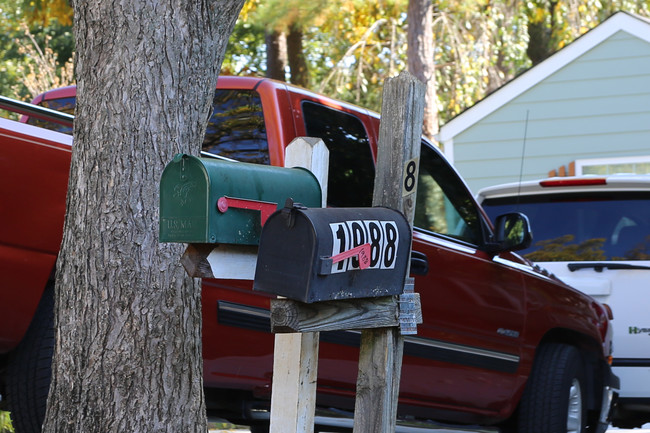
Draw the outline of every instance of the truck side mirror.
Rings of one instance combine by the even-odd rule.
[[[495,223],[495,242],[488,244],[488,253],[495,254],[506,251],[516,251],[528,248],[532,241],[532,233],[528,217],[521,213],[508,213],[497,217]]]

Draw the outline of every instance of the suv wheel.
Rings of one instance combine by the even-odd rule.
[[[54,344],[53,314],[54,298],[53,284],[49,284],[45,289],[37,310],[24,338],[18,346],[12,353],[7,370],[7,380],[8,408],[11,413],[12,422],[16,433],[40,433],[44,419],[47,399],[51,377],[51,366]]]
[[[521,400],[518,424],[518,432],[523,433],[581,433],[585,432],[586,412],[584,394],[585,388],[584,369],[579,351],[575,347],[564,344],[547,344],[540,347],[530,378]]]

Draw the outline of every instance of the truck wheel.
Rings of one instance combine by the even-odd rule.
[[[49,284],[45,289],[41,300],[25,336],[16,349],[12,352],[7,371],[7,381],[8,403],[14,429],[16,433],[40,433],[44,419],[47,399],[51,377],[51,363],[53,354],[54,340],[53,315],[54,297],[53,284]]]
[[[586,421],[586,411],[584,395],[585,388],[584,369],[579,351],[575,347],[564,344],[547,344],[540,347],[530,376],[520,403],[518,429],[519,433],[584,433]]]

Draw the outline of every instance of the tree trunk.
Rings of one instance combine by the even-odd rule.
[[[198,154],[227,40],[244,0],[156,1],[74,0],[77,88],[77,105],[64,237],[57,267],[55,314],[56,335],[52,378],[44,432],[207,432],[202,385],[201,326],[201,303],[199,281],[188,278],[180,264],[182,245],[158,244],[158,187],[163,168],[177,152]]]
[[[535,12],[544,11],[541,15],[536,14],[529,16],[528,29],[529,40],[526,52],[533,65],[534,66],[540,63],[559,49],[559,42],[555,36],[558,24],[555,18],[555,9],[558,1],[537,1],[532,4],[536,7],[531,10]]]
[[[291,74],[291,83],[304,87],[309,87],[309,75],[308,68],[303,49],[302,41],[303,35],[302,30],[297,23],[295,23],[289,26],[288,33],[286,37],[288,62]]]
[[[408,7],[407,49],[408,67],[409,72],[426,85],[423,131],[424,135],[433,140],[434,135],[438,133],[439,129],[437,94],[437,86],[435,72],[433,24],[433,5],[431,0],[409,0]]]
[[[266,54],[266,77],[286,82],[285,71],[287,64],[287,54],[286,35],[282,32],[273,30],[265,32]]]

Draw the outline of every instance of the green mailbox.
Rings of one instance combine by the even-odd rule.
[[[302,168],[287,168],[198,157],[179,153],[164,169],[160,183],[160,242],[237,244],[244,245],[258,245],[262,226],[270,214],[284,207],[286,199],[290,198],[308,207],[321,207],[321,190],[318,180],[310,171]]]

